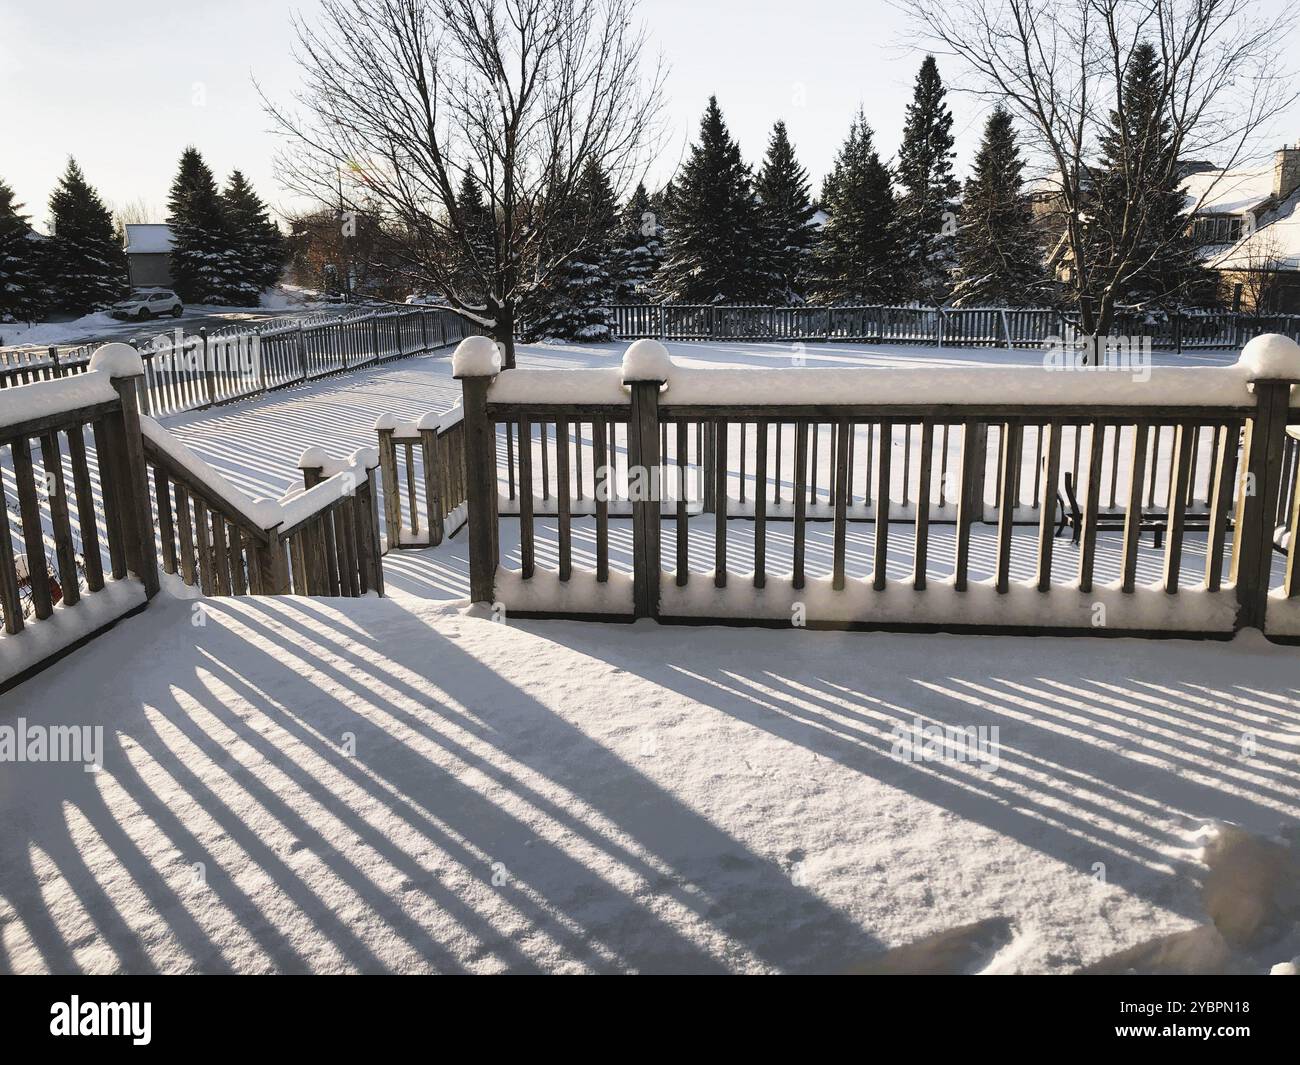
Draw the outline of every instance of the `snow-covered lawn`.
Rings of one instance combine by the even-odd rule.
[[[427,600],[180,599],[165,593],[151,608],[5,698],[4,719],[105,727],[104,769],[26,764],[1,766],[0,964],[13,971],[439,970],[844,971],[862,968],[1071,972],[1137,946],[1194,967],[1263,970],[1300,952],[1295,928],[1269,903],[1249,948],[1228,914],[1229,944],[1208,926],[1204,881],[1238,876],[1235,898],[1267,896],[1257,858],[1288,853],[1265,842],[1207,878],[1197,832],[1220,820],[1269,837],[1300,818],[1300,676],[1293,651],[1244,637],[1230,644],[812,633],[556,623],[504,623]],[[997,727],[991,760],[903,762],[892,756],[898,727]],[[1120,967],[1160,968],[1150,957],[1121,960]]]
[[[23,722],[104,727],[103,768],[0,761],[0,969],[14,971],[773,971],[1263,971],[1300,954],[1300,658],[1249,633],[1229,643],[878,634],[497,620],[468,606],[464,535],[435,548],[387,555],[388,600],[194,599],[171,584],[147,610],[0,699],[0,728]],[[446,357],[432,355],[169,421],[170,428],[247,492],[272,496],[297,483],[296,456],[311,443],[339,456],[374,443],[373,419],[383,412],[406,418],[449,407],[459,393]],[[808,345],[804,361],[1036,360],[1035,354]],[[979,758],[899,759],[901,735],[930,726],[982,738]],[[523,349],[520,365],[615,365],[626,345]],[[712,362],[790,360],[782,345],[674,345],[674,356]],[[867,572],[873,531],[869,523],[851,528],[850,575]],[[809,571],[826,569],[829,525],[810,524]],[[711,549],[707,519],[692,529],[692,567],[707,572]],[[611,566],[625,569],[629,523],[612,522]],[[891,539],[891,577],[907,573],[909,536]],[[538,565],[552,561],[554,523],[539,521]],[[590,550],[588,520],[575,523],[576,562]],[[930,560],[936,575],[949,563],[942,531]],[[748,523],[738,522],[732,557],[744,559]],[[518,560],[510,521],[501,536],[507,562]],[[786,551],[784,530],[771,526],[769,552]],[[1072,548],[1060,543],[1058,566],[1073,565]]]

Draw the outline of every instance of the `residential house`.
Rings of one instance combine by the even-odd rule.
[[[150,224],[128,223],[125,227],[125,251],[127,260],[129,285],[133,288],[172,287],[170,260],[173,243],[173,234],[170,226],[166,224]]]

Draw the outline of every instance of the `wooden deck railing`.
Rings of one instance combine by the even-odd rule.
[[[242,399],[308,381],[434,350],[456,343],[466,334],[466,320],[446,309],[420,308],[337,317],[323,315],[253,327],[224,327],[210,334],[203,328],[196,334],[162,333],[138,348],[145,370],[138,389],[141,411],[158,417]],[[86,371],[93,346],[71,349],[13,349],[0,351],[0,388],[75,375]]]
[[[4,474],[6,510],[0,520],[0,690],[6,690],[126,615],[142,608],[160,588],[159,568],[208,595],[281,594],[352,596],[384,592],[374,474],[379,464],[376,449],[364,449],[340,463],[311,448],[303,458],[304,489],[277,501],[249,499],[138,407],[143,368],[138,354],[125,344],[99,348],[82,374],[0,391],[0,473]]]
[[[454,535],[466,522],[464,433],[460,407],[443,414],[430,414],[412,423],[387,414],[376,420],[384,521],[384,550],[439,545],[446,536]]]
[[[1029,367],[940,370],[700,370],[671,366],[661,348],[661,379],[640,380],[631,348],[623,370],[513,370],[497,375],[461,365],[467,457],[472,597],[524,614],[788,623],[796,607],[804,608],[810,625],[992,630],[1226,634],[1276,616],[1281,634],[1300,587],[1295,538],[1287,538],[1286,576],[1269,600],[1274,541],[1280,527],[1295,521],[1297,461],[1286,445],[1292,380],[1300,380],[1300,351],[1276,378],[1277,359],[1260,370],[1256,345],[1233,368],[1155,368],[1146,382],[1103,370],[1070,374]],[[611,565],[611,517],[632,518],[631,575]],[[502,565],[500,519],[518,513],[518,567]],[[814,521],[828,524],[822,574],[809,564],[810,530]],[[539,565],[539,518],[555,518],[547,569]],[[595,518],[582,532],[582,564],[575,564],[575,516]],[[737,557],[733,517],[746,521],[744,555]],[[940,550],[951,571],[936,577]],[[783,559],[774,561],[773,522]]]
[[[676,341],[717,340],[810,341],[844,341],[972,346],[1038,347],[1079,323],[1077,314],[1042,308],[950,308],[871,306],[765,306],[632,304],[611,306],[606,310],[614,337],[621,339],[648,337]],[[1165,313],[1120,313],[1111,332],[1127,337],[1150,338],[1153,348],[1163,350],[1234,349],[1261,333],[1280,333],[1300,340],[1300,315],[1259,316],[1239,313],[1188,310]]]

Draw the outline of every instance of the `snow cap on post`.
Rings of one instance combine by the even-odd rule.
[[[635,382],[656,382],[663,384],[670,380],[673,365],[669,352],[663,344],[654,339],[642,338],[632,343],[625,353],[622,362],[622,381],[625,386]]]
[[[139,376],[143,374],[143,365],[138,351],[130,345],[122,342],[113,342],[101,346],[92,354],[88,366],[89,371],[103,371],[111,378],[119,378]]]
[[[1277,334],[1261,334],[1248,342],[1243,349],[1237,364],[1245,367],[1251,380],[1279,380],[1300,381],[1300,344],[1285,335]]]
[[[452,360],[453,378],[458,379],[470,377],[494,377],[501,371],[502,363],[501,354],[496,342],[485,336],[476,335],[468,337],[461,341],[455,350]]]
[[[298,469],[323,469],[328,462],[328,456],[324,449],[318,446],[308,446],[302,453],[298,462]]]

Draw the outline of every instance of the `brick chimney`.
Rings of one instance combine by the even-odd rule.
[[[1276,151],[1273,187],[1273,195],[1279,201],[1288,198],[1300,185],[1300,143],[1294,146],[1284,147]]]

